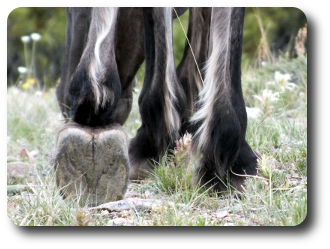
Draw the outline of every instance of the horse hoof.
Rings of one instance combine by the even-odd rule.
[[[127,189],[129,172],[128,141],[127,136],[122,127],[118,126],[113,126],[105,128],[87,128],[74,123],[70,123],[63,126],[58,134],[57,143],[57,152],[55,160],[56,182],[64,198],[69,198],[74,200],[78,200],[80,205],[84,205],[95,206],[106,202],[115,201],[122,199]]]

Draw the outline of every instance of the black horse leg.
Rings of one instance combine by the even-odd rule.
[[[179,81],[183,88],[186,96],[187,105],[184,113],[182,126],[181,129],[181,136],[187,131],[192,134],[193,130],[189,121],[191,117],[196,111],[195,102],[197,100],[199,91],[203,88],[203,79],[205,76],[203,69],[208,58],[210,25],[211,13],[211,8],[196,8],[194,7],[189,9],[189,23],[187,35],[190,45],[186,42],[183,56],[181,61],[176,70]]]
[[[118,8],[94,8],[89,11],[91,15],[89,29],[78,29],[74,33],[70,28],[70,21],[73,26],[86,26],[86,23],[76,23],[84,19],[68,20],[68,39],[72,45],[68,48],[66,58],[76,58],[75,64],[71,66],[71,61],[67,59],[67,67],[75,69],[62,73],[68,75],[65,87],[59,87],[57,91],[61,102],[61,96],[66,96],[70,117],[72,121],[64,125],[59,131],[57,140],[56,171],[56,182],[62,189],[63,196],[79,200],[90,205],[97,205],[104,202],[122,199],[127,188],[129,171],[128,142],[126,133],[121,126],[115,124],[116,118],[120,119],[116,112],[117,105],[121,97],[130,97],[129,93],[122,94],[122,88],[117,66],[115,44],[118,12]],[[75,51],[71,50],[76,47],[83,48],[81,56],[76,56]],[[77,38],[87,37],[86,41]],[[82,32],[88,32],[87,36]],[[126,89],[130,88],[129,83]]]
[[[199,95],[198,109],[192,118],[192,122],[196,128],[193,140],[193,147],[197,153],[201,153],[202,157],[199,167],[196,171],[194,181],[200,185],[213,186],[216,191],[226,190],[227,179],[227,175],[230,175],[230,184],[234,187],[240,189],[246,177],[237,176],[236,174],[256,174],[257,158],[245,140],[245,136],[247,123],[246,111],[241,88],[241,61],[243,36],[244,8],[213,8],[212,13],[210,31],[211,29],[210,42],[210,56],[206,66],[206,70],[203,88]]]
[[[172,8],[143,8],[143,14],[145,41],[145,77],[142,91],[139,100],[139,106],[142,122],[136,136],[131,142],[129,151],[131,164],[130,179],[136,179],[145,177],[145,171],[152,169],[151,160],[159,160],[168,147],[178,138],[183,114],[185,107],[185,99],[183,90],[179,84],[176,76],[172,44]]]

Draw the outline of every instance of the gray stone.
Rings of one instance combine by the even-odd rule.
[[[27,176],[30,170],[30,165],[26,163],[18,162],[10,162],[12,163],[7,163],[7,175],[8,173],[10,177],[14,177],[23,178]]]
[[[110,227],[111,226],[122,226],[127,225],[127,220],[124,218],[116,218],[112,220],[109,222]]]
[[[91,208],[92,209],[105,209],[111,211],[121,212],[121,211],[133,209],[136,210],[150,210],[154,207],[156,206],[160,206],[163,202],[160,200],[147,199],[133,198],[126,198],[128,199],[113,202],[105,203],[95,207]]]
[[[229,214],[228,211],[224,210],[226,211],[220,211],[216,212],[216,217],[218,218],[222,218],[228,215]]]

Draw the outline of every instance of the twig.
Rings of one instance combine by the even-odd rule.
[[[196,65],[200,78],[204,86],[204,82],[197,62],[193,51],[189,40],[187,36],[186,31],[185,31],[180,19],[174,7],[173,8],[173,9],[181,26],[186,38],[188,44],[190,48],[191,52],[193,56],[194,61]]]
[[[232,169],[230,169],[231,173],[237,176],[244,177],[250,177],[259,179],[268,180],[266,178],[253,175],[249,175],[245,174],[246,175],[240,174],[238,174],[232,171]]]

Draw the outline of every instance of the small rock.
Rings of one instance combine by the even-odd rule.
[[[109,211],[107,210],[102,210],[101,213],[103,215],[108,215],[109,213]]]
[[[135,209],[136,210],[151,210],[154,206],[161,205],[162,201],[160,200],[147,199],[133,198],[126,198],[128,199],[118,201],[105,203],[95,207],[89,209],[91,210],[96,209],[100,209],[104,210],[104,209],[108,210],[112,212],[113,211],[121,212],[125,210]]]
[[[34,150],[29,153],[31,157],[35,158],[39,156],[40,156],[40,152],[38,150]]]
[[[122,210],[121,217],[127,218],[125,217],[128,217],[130,215],[130,211],[124,210],[123,212]]]
[[[296,178],[300,179],[300,175],[296,173],[293,173],[292,176],[292,178]]]
[[[9,202],[7,204],[7,211],[11,213],[15,213],[19,211],[20,207],[19,209],[19,206],[14,204],[15,203]]]
[[[222,226],[234,226],[234,224],[233,223],[229,223],[229,221],[227,224],[227,222]]]
[[[145,191],[145,196],[146,198],[150,198],[151,196],[151,195],[150,191],[146,190],[148,191]]]
[[[10,162],[12,163],[7,163],[7,174],[12,177],[17,177],[22,178],[28,175],[28,174],[30,170],[30,165],[26,163],[18,162]]]
[[[31,155],[30,154],[27,149],[23,148],[22,150],[21,148],[20,154],[20,158],[24,159],[25,158],[26,158],[31,162],[33,159]]]
[[[122,226],[127,225],[127,222],[125,218],[116,218],[111,221],[110,222],[110,226]]]
[[[220,211],[216,213],[216,217],[218,218],[222,218],[228,215],[228,211]]]

